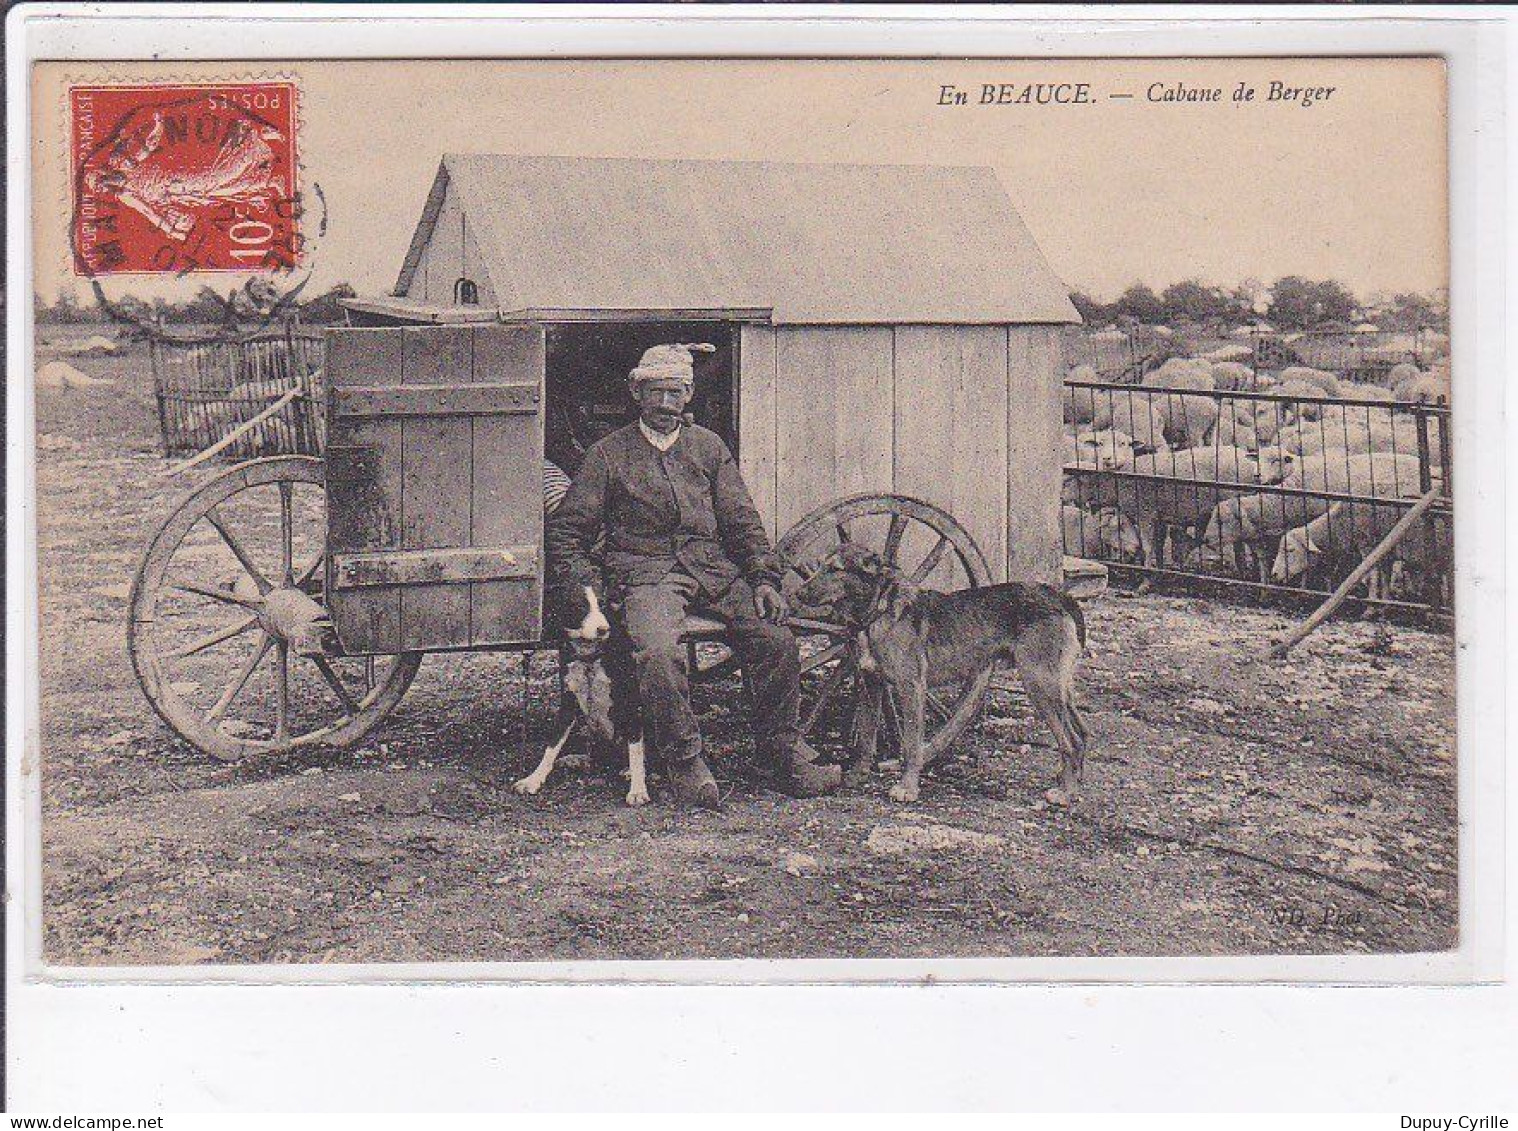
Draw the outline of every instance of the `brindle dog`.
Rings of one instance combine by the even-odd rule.
[[[1060,785],[1045,794],[1051,802],[1064,805],[1077,799],[1089,736],[1074,701],[1074,673],[1085,642],[1085,621],[1077,602],[1049,585],[1016,582],[946,593],[914,588],[896,569],[885,567],[878,554],[856,543],[844,543],[821,562],[821,568],[791,597],[794,611],[834,616],[861,627],[854,645],[866,688],[857,733],[858,745],[847,779],[858,785],[874,767],[879,724],[885,695],[889,693],[901,731],[902,773],[889,795],[901,803],[918,800],[924,759],[924,709],[931,676],[932,685],[963,685],[1000,659],[1015,663],[1036,713],[1052,731],[1061,754]]]

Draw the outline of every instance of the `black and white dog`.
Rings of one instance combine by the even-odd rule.
[[[564,695],[555,721],[554,740],[547,746],[537,767],[530,774],[516,781],[513,788],[521,795],[537,794],[549,778],[567,741],[582,723],[589,742],[598,742],[626,749],[630,782],[626,802],[631,807],[649,803],[643,734],[622,732],[633,729],[619,722],[619,713],[613,710],[612,685],[603,660],[603,652],[611,629],[592,587],[583,587],[583,606],[565,611],[572,626],[564,631],[569,643],[564,672]]]
[[[581,592],[568,594],[568,607],[561,611],[566,627],[567,648],[562,654],[564,694],[555,721],[554,737],[534,771],[514,783],[514,790],[521,795],[534,795],[544,787],[573,731],[582,724],[588,743],[627,749],[630,784],[626,799],[628,806],[642,806],[650,800],[647,786],[644,744],[640,726],[618,721],[628,714],[636,720],[636,712],[614,711],[611,680],[603,662],[604,649],[610,636],[610,625],[592,588],[585,585]],[[543,488],[545,521],[556,511],[573,484],[570,477],[554,463],[545,459],[543,467]]]

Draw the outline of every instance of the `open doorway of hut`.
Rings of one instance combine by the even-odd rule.
[[[571,475],[577,472],[586,449],[600,437],[636,419],[636,408],[627,387],[627,377],[647,348],[668,343],[708,343],[716,347],[715,353],[695,353],[695,389],[688,412],[695,422],[719,434],[736,456],[738,451],[736,361],[738,330],[737,323],[704,321],[690,322],[584,323],[550,325],[547,334],[544,455]]]

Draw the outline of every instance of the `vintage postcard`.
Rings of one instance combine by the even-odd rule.
[[[1456,674],[1457,591],[1459,403],[1474,375],[1452,369],[1447,67],[1441,57],[1311,58],[38,62],[31,73],[32,293],[33,310],[41,962],[51,972],[215,968],[223,978],[341,966],[558,973],[653,961],[1440,956],[1462,945]],[[893,976],[889,964],[827,966],[828,977]]]

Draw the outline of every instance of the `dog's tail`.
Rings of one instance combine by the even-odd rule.
[[[1080,647],[1083,652],[1086,645],[1086,625],[1083,612],[1078,602],[1067,593],[1060,591],[1059,596],[1064,609],[1074,622]]]

